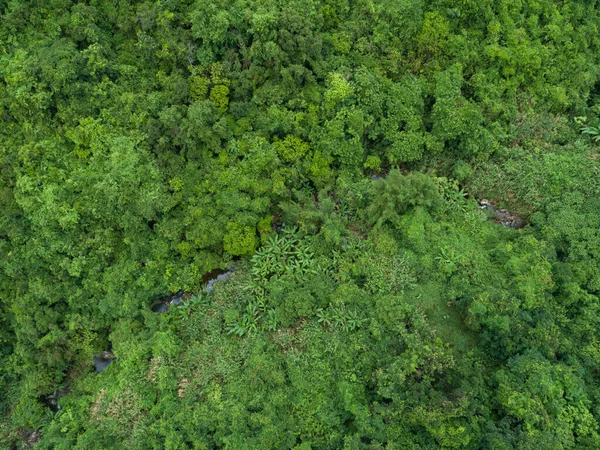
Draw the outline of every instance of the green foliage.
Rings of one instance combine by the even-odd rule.
[[[480,109],[475,103],[464,98],[461,92],[464,82],[461,65],[457,64],[438,74],[436,78],[435,95],[436,101],[433,108],[432,119],[434,124],[432,132],[435,138],[449,145],[455,146],[459,155],[471,156],[492,151],[496,145],[494,137],[487,129],[482,126],[484,119]]]
[[[196,75],[190,76],[190,95],[193,100],[201,100],[206,98],[210,84],[210,80],[206,77]]]
[[[279,155],[286,161],[296,162],[303,158],[308,152],[309,148],[308,144],[304,142],[297,137],[292,135],[287,135],[284,140],[275,142],[275,146]]]
[[[368,319],[361,317],[358,311],[354,310],[347,310],[343,304],[338,307],[331,305],[326,309],[319,308],[316,312],[318,323],[328,326],[338,328],[343,331],[354,331],[363,325]]]
[[[404,176],[399,170],[393,170],[385,180],[378,180],[373,184],[372,195],[374,200],[366,212],[372,224],[381,225],[388,222],[394,225],[399,224],[400,216],[415,207],[423,207],[433,211],[440,206],[441,200],[437,186],[431,177],[418,173],[410,173]]]
[[[576,120],[578,124],[583,125],[580,129],[581,133],[590,136],[592,140],[596,142],[600,141],[600,119],[594,118],[591,122],[587,123],[587,117],[577,117]]]
[[[600,204],[598,96],[600,21],[594,2],[540,0],[523,2],[430,2],[406,0],[326,0],[79,2],[0,2],[0,209],[0,448],[21,448],[41,436],[38,448],[552,448],[598,448],[600,331]],[[235,265],[236,272],[206,293],[206,273]],[[95,374],[92,359],[110,348],[116,357],[108,370]],[[171,304],[168,314],[151,313],[152,306],[181,290],[182,305]],[[510,216],[524,228],[502,227],[500,215]],[[486,198],[489,206],[482,210],[475,201]]]
[[[274,277],[277,278],[284,276],[301,276],[311,273],[317,273],[313,263],[313,253],[304,244],[301,240],[295,228],[285,228],[282,234],[275,234],[268,237],[266,244],[255,253],[252,258],[252,270],[253,280],[258,286],[269,281]]]
[[[244,227],[234,222],[227,223],[227,232],[224,237],[223,248],[233,255],[240,255],[252,253],[256,248],[258,243],[256,236],[256,232],[254,228],[247,226]]]

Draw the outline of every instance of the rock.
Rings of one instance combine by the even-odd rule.
[[[99,357],[105,359],[115,359],[115,357],[114,353],[111,352],[113,351],[104,351],[100,353]]]
[[[41,397],[41,401],[53,412],[57,412],[60,408],[59,404],[58,403],[58,399],[56,396],[49,394],[51,395],[46,395]]]
[[[168,310],[169,304],[165,302],[160,302],[152,307],[152,311],[154,312],[161,313],[166,313]]]
[[[515,217],[511,224],[510,223],[511,228],[518,229],[522,228],[525,226],[525,222],[522,218],[516,217]]]
[[[478,201],[480,209],[487,210],[492,214],[488,214],[488,219],[503,225],[501,226],[509,227],[514,229],[518,229],[523,228],[526,224],[525,220],[517,215],[517,213],[513,211],[509,211],[505,209],[496,209],[493,203],[490,202],[486,199],[481,199]]]
[[[171,295],[168,299],[165,297],[158,303],[153,306],[152,309],[153,312],[162,313],[166,313],[171,305],[178,306],[184,304],[182,299],[184,292],[180,291],[175,294]]]
[[[100,358],[94,357],[94,364],[96,372],[100,373],[101,372],[105,370],[112,362],[112,360],[105,360]]]
[[[285,223],[280,223],[282,224],[278,225],[274,223],[272,226],[272,230],[278,233],[282,231],[283,228],[285,228]]]
[[[182,298],[183,294],[183,291],[180,291],[171,297],[170,301],[170,305],[179,306],[183,304]]]
[[[57,391],[53,394],[47,394],[40,397],[40,399],[45,405],[49,407],[51,411],[56,412],[62,409],[58,402],[60,398],[64,396],[70,392],[70,387],[66,387],[65,389]]]
[[[230,277],[234,270],[232,267],[227,269],[227,271],[220,273],[216,276],[216,278],[209,279],[206,285],[205,290],[211,292],[214,288],[214,284],[219,281],[224,281],[228,279]]]
[[[27,443],[27,445],[31,448],[33,448],[40,440],[42,436],[40,430],[36,430],[29,434],[26,439]]]
[[[205,288],[205,290],[210,292],[211,291],[214,289],[213,286],[216,282],[218,279],[217,278],[209,280]]]
[[[93,363],[97,373],[101,372],[107,368],[115,359],[115,355],[110,351],[104,351],[97,356],[93,358]]]
[[[99,373],[103,371],[111,364],[113,360],[107,360],[96,357],[94,357],[93,361],[94,361],[95,370]]]

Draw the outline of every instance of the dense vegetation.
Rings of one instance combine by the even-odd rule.
[[[338,449],[600,449],[600,152],[600,7],[595,0],[196,0],[0,0],[0,407],[0,447],[54,449]],[[183,290],[182,303],[161,314],[152,310],[157,302]],[[93,358],[108,351],[117,358],[101,373],[94,372]],[[206,292],[207,273],[229,268],[234,270]],[[499,206],[518,219],[504,225],[494,218]]]

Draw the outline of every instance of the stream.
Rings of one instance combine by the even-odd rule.
[[[162,299],[152,307],[152,312],[162,313],[166,313],[171,306],[179,306],[183,304],[185,300],[193,296],[195,294],[191,292],[178,291],[177,293]],[[235,270],[233,267],[226,269],[214,269],[203,276],[202,281],[204,291],[211,292],[214,288],[215,283],[227,280]]]

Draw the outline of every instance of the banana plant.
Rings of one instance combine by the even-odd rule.
[[[584,134],[589,135],[594,142],[600,142],[600,118],[594,118],[590,124],[586,123],[587,119],[586,117],[578,117],[576,121],[578,124],[583,125],[580,129],[581,133]]]

